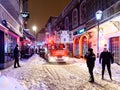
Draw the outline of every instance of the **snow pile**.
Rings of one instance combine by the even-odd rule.
[[[22,86],[14,79],[13,78],[4,76],[0,76],[0,90],[24,90]]]

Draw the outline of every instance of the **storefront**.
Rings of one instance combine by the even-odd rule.
[[[21,58],[29,58],[34,52],[35,46],[36,44],[35,39],[28,31],[24,30],[23,31],[23,37],[21,39]],[[34,42],[34,43],[33,44],[33,42]]]
[[[114,55],[115,62],[119,64],[120,64],[120,14],[115,17],[109,20],[104,23],[101,24],[102,31],[100,32],[101,34],[100,38],[104,38],[100,40],[100,44],[102,44],[101,48],[100,46],[102,52],[103,47],[107,47],[110,52]]]
[[[19,38],[16,34],[12,32],[7,28],[1,25],[0,26],[0,68],[5,68],[13,64],[14,56],[13,52],[16,44],[17,42],[19,45],[20,41],[19,43]]]
[[[82,28],[75,29],[77,30],[73,32],[74,37],[73,48],[73,55],[76,57],[80,57],[78,58],[83,57],[84,57],[84,56],[86,53],[88,49],[89,46],[90,48],[89,35],[86,31],[86,29],[82,27]]]
[[[101,53],[105,47],[106,49],[107,47],[108,51],[109,51],[113,54],[115,62],[116,63],[120,64],[120,14],[118,13],[116,14],[115,14],[109,18],[105,21],[104,19],[102,20],[101,21],[99,27],[99,40],[97,39],[98,37],[97,35],[98,31],[97,25],[87,31],[91,32],[91,36],[92,36],[89,40],[90,44],[91,42],[91,46],[94,50],[94,53],[97,54],[97,46],[99,43],[99,53]]]

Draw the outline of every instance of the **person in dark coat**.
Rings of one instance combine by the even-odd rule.
[[[19,53],[18,46],[17,43],[14,49],[14,60],[15,58],[14,64],[14,68],[16,68],[18,67],[16,66],[20,67],[19,60]],[[16,65],[17,63],[17,66]]]
[[[86,53],[85,57],[87,61],[86,61],[88,69],[90,75],[90,79],[89,82],[94,82],[94,78],[93,71],[95,65],[95,61],[96,57],[94,53],[93,54],[93,49],[91,48],[89,48],[87,53]]]
[[[100,55],[99,62],[101,65],[101,59],[102,61],[102,79],[104,79],[104,76],[105,66],[107,66],[107,69],[111,80],[112,80],[111,67],[111,63],[115,62],[114,61],[112,54],[109,52],[108,52],[107,48],[104,48],[104,50]]]

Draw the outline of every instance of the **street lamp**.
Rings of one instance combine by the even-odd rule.
[[[35,38],[36,41],[36,32],[37,28],[38,27],[34,26],[32,28],[34,32]]]
[[[99,21],[101,20],[103,12],[100,10],[98,10],[95,14],[96,16],[96,20],[98,21],[98,25],[97,38],[97,57],[99,57]]]
[[[35,47],[36,45],[36,32],[37,28],[38,27],[34,26],[32,28],[34,32],[35,38]]]

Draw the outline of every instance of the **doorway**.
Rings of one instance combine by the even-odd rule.
[[[0,63],[4,63],[4,32],[0,31]]]
[[[120,57],[120,46],[119,45],[120,41],[120,37],[114,37],[110,38],[109,42],[110,40],[110,52],[113,54],[114,58],[115,61],[113,62],[120,64],[120,59],[119,61]]]

